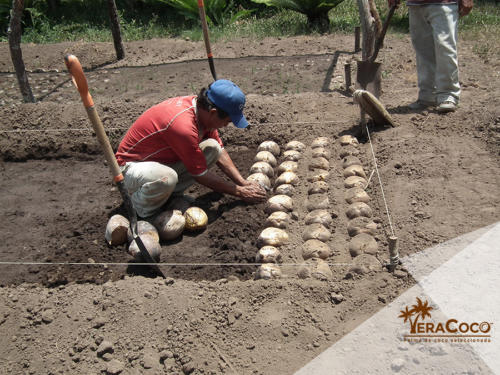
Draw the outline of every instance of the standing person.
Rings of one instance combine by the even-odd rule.
[[[417,101],[407,106],[414,110],[422,110],[435,105],[439,113],[455,112],[458,104],[460,95],[460,87],[458,73],[457,42],[458,32],[458,17],[467,15],[473,7],[473,0],[407,0],[410,25],[410,33],[413,46],[415,50],[419,92]],[[389,6],[398,5],[400,0],[388,0]]]
[[[171,98],[150,108],[140,116],[126,133],[117,150],[116,156],[124,177],[124,182],[138,215],[145,218],[155,215],[173,193],[180,193],[195,182],[202,184],[217,192],[230,194],[250,203],[257,203],[266,199],[266,192],[258,183],[248,181],[243,178],[224,147],[217,130],[226,126],[231,122],[238,128],[245,128],[249,124],[242,112],[245,104],[245,96],[238,86],[231,81],[222,79],[214,82],[207,89],[203,88],[197,96],[188,96]],[[209,170],[215,163],[232,182],[228,181]]]

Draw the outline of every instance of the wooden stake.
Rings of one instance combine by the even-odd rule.
[[[355,41],[354,52],[356,53],[360,51],[361,50],[360,45],[360,28],[361,27],[357,26],[354,31],[355,31]]]
[[[390,271],[393,271],[395,267],[399,264],[399,258],[398,241],[398,237],[394,236],[390,236],[388,240],[389,248],[390,261],[389,268]]]
[[[350,88],[352,84],[351,75],[351,65],[350,63],[346,63],[344,66],[345,80],[345,88],[346,92],[350,92]]]

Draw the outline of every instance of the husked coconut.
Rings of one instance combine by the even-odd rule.
[[[272,246],[265,246],[260,249],[259,250],[256,256],[256,263],[277,263],[281,261],[281,256],[280,252],[276,247]]]
[[[185,222],[185,229],[189,231],[197,231],[205,229],[208,223],[208,219],[207,215],[204,210],[198,207],[191,207],[184,212]]]
[[[301,142],[299,141],[294,140],[289,142],[288,142],[285,147],[285,150],[294,150],[299,152],[303,152],[304,151],[306,146]]]
[[[260,161],[269,163],[273,168],[276,167],[277,163],[275,156],[270,152],[268,151],[259,151],[256,155],[254,159],[255,162],[259,162]]]
[[[353,202],[348,208],[346,212],[346,214],[349,219],[353,219],[357,217],[363,216],[364,217],[368,217],[368,218],[372,216],[372,210],[370,206],[363,202]]]
[[[326,159],[330,159],[331,154],[330,151],[323,147],[317,147],[312,149],[312,157],[314,158],[319,157],[323,157]]]
[[[288,150],[283,153],[283,159],[286,161],[294,161],[296,162],[301,159],[302,156],[300,152],[295,150]]]
[[[276,142],[272,141],[264,141],[259,145],[257,150],[258,152],[262,151],[266,151],[270,152],[276,157],[278,157],[280,154],[280,148],[278,144]]]
[[[313,140],[311,146],[313,149],[321,147],[327,147],[329,144],[329,139],[326,137],[318,137]]]
[[[313,194],[315,195],[308,196],[306,203],[306,207],[309,212],[319,209],[328,209],[329,207],[329,199],[327,195],[323,194]]]
[[[314,263],[315,261],[315,265],[312,269],[311,272],[311,276],[319,280],[330,280],[333,276],[333,274],[328,264],[328,263],[321,259],[313,259]]]
[[[283,230],[287,226],[290,220],[290,216],[288,213],[281,211],[274,211],[276,212],[272,212],[270,216],[266,219],[265,226],[268,227],[282,228]]]
[[[351,239],[349,246],[349,251],[352,257],[355,257],[364,253],[375,255],[378,249],[378,245],[374,237],[366,233],[360,233]]]
[[[271,182],[268,176],[262,173],[254,173],[247,177],[247,181],[253,181],[259,184],[265,188],[270,190]]]
[[[161,247],[158,240],[153,236],[149,234],[143,234],[139,235],[139,236],[148,252],[153,259],[157,262],[159,262],[160,258],[161,251]],[[134,239],[130,244],[128,248],[128,253],[133,256],[135,260],[140,261],[145,261],[142,256],[139,247]]]
[[[359,150],[355,147],[351,145],[350,145],[342,148],[339,152],[340,159],[346,157],[350,155],[354,156],[359,155]]]
[[[326,158],[322,157],[315,157],[317,158],[312,158],[309,165],[309,170],[313,170],[317,169],[324,170],[328,170],[330,166],[329,163],[329,162]]]
[[[296,172],[298,168],[298,164],[297,162],[288,160],[283,162],[279,165],[278,170],[279,173],[288,172]]]
[[[287,212],[292,211],[293,207],[293,201],[289,196],[285,195],[276,195],[268,199],[265,210],[267,213],[271,213],[276,211],[280,211]]]
[[[121,215],[117,214],[111,217],[108,222],[106,228],[105,234],[105,238],[108,244],[112,246],[116,246],[124,244],[127,242],[127,233],[130,225],[128,219]]]
[[[365,178],[358,176],[348,176],[344,181],[344,187],[348,188],[357,187],[365,188],[367,181]]]
[[[317,223],[313,223],[313,224],[307,226],[303,233],[302,237],[304,241],[315,239],[325,242],[329,240],[331,236],[331,235],[330,231],[321,224]]]
[[[344,169],[343,175],[345,179],[346,178],[352,176],[358,176],[362,177],[366,179],[367,177],[363,168],[361,165],[352,165]]]
[[[267,280],[270,279],[276,279],[281,277],[282,275],[280,267],[278,265],[271,263],[265,263],[260,266],[259,267],[256,272],[255,277],[256,280],[261,279]]]
[[[149,235],[153,237],[158,243],[159,241],[159,235],[155,227],[150,223],[147,221],[141,220],[137,222],[137,226],[136,233],[138,235]],[[130,226],[127,231],[127,237],[129,244],[133,239],[132,232],[130,228]]]
[[[327,180],[329,176],[329,172],[322,170],[319,171],[317,170],[313,172],[315,173],[310,174],[307,178],[308,182],[325,181]]]
[[[275,194],[278,194],[291,196],[294,194],[295,190],[294,186],[290,184],[280,184],[282,185],[278,185],[274,190]]]
[[[342,146],[353,145],[357,145],[359,144],[358,139],[350,135],[344,135],[339,138],[339,141]]]
[[[327,192],[329,187],[327,183],[324,181],[316,181],[309,187],[308,192],[309,195],[325,193]]]
[[[346,191],[345,196],[347,203],[351,204],[355,202],[362,202],[366,203],[371,200],[369,196],[366,192],[366,191],[359,187],[353,187]]]
[[[357,156],[349,155],[345,157],[344,157],[342,161],[342,166],[344,169],[352,165],[360,165],[362,164],[360,160]]]
[[[369,254],[360,254],[359,256],[355,257],[354,261],[353,259],[354,266],[360,266],[365,268],[368,272],[373,271],[378,272],[382,271],[382,265],[378,259],[374,256]]]
[[[328,245],[323,242],[316,239],[312,239],[305,241],[302,247],[302,256],[304,260],[311,259],[309,258],[314,258],[327,259],[331,255],[331,251]]]
[[[264,246],[268,245],[277,247],[282,245],[288,242],[289,236],[284,230],[277,228],[272,227],[268,227],[263,230],[260,234],[258,240],[259,246]]]
[[[284,172],[276,179],[275,183],[275,187],[284,184],[290,184],[294,186],[298,185],[299,179],[296,173],[292,172]]]
[[[373,235],[375,235],[377,231],[377,224],[370,219],[364,216],[360,216],[349,221],[347,227],[348,234],[352,237],[356,236],[358,234],[363,233],[367,233]]]
[[[163,212],[156,216],[153,222],[154,225],[158,231],[159,235],[162,240],[171,240],[176,238],[181,235],[184,229],[186,221],[185,218],[180,210],[168,210]]]
[[[333,221],[331,214],[325,209],[317,209],[308,213],[305,218],[305,224],[308,225],[312,224],[317,223],[321,224],[328,228],[329,228]]]
[[[257,162],[252,165],[250,169],[250,173],[262,173],[266,175],[270,178],[274,178],[274,170],[272,166],[269,163],[265,162]]]

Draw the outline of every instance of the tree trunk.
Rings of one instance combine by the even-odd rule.
[[[24,102],[36,102],[30,87],[22,55],[21,44],[21,20],[24,7],[24,0],[13,0],[12,3],[11,17],[7,33],[11,57],[16,73],[17,79]]]
[[[120,23],[116,5],[115,0],[108,0],[108,8],[112,33],[114,42],[115,52],[116,50],[117,59],[119,60],[123,59],[125,55],[124,53],[124,49],[122,41]]]
[[[373,16],[372,18],[369,2],[369,0],[357,0],[358,4],[358,9],[360,17],[361,26],[362,34],[362,60],[367,61],[374,51],[374,46],[376,37],[375,28],[375,22]]]

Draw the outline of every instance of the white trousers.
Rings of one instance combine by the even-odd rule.
[[[195,181],[182,162],[166,165],[156,162],[129,162],[121,168],[124,176],[124,183],[138,216],[146,218],[155,214],[160,207],[164,205],[173,193],[180,193],[193,184]],[[206,158],[208,168],[212,167],[218,160],[221,154],[222,149],[217,141],[213,139],[206,139],[199,145]]]
[[[458,29],[458,4],[433,4],[429,5],[408,6],[409,11],[410,31],[412,42],[415,50],[419,92],[418,99],[438,104],[448,100],[458,105],[460,93],[458,70],[457,45]]]

